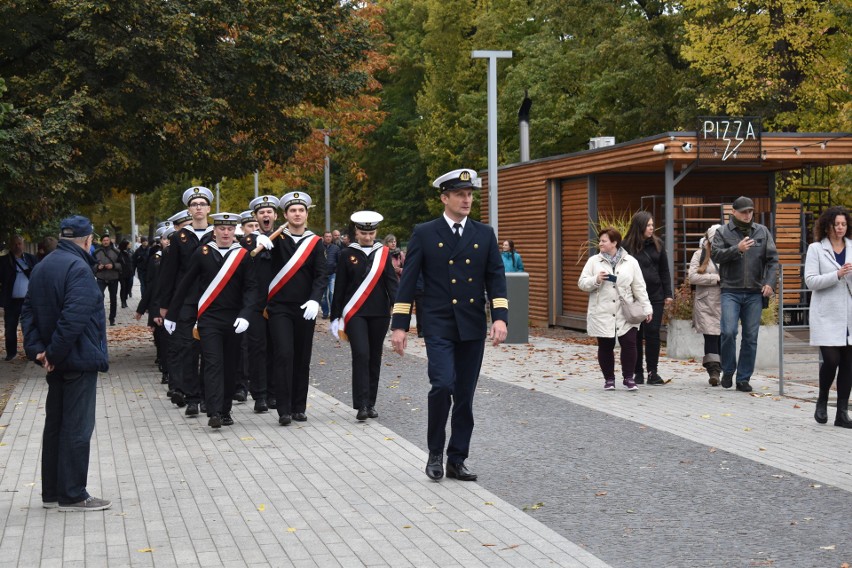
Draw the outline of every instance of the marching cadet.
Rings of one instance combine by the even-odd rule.
[[[243,239],[252,233],[259,231],[259,224],[255,218],[253,210],[249,209],[250,210],[243,211],[240,215],[240,221],[243,235]]]
[[[253,314],[248,333],[248,364],[249,389],[254,401],[254,412],[262,413],[275,408],[277,404],[274,391],[270,384],[273,376],[273,343],[268,322],[260,312]],[[253,251],[258,245],[257,239],[261,234],[267,238],[274,234],[279,198],[269,195],[263,195],[252,200],[249,204],[258,225],[257,231],[244,237],[244,246]],[[268,287],[274,275],[272,254],[267,250],[263,250],[254,257],[255,271],[260,305],[265,306]]]
[[[418,277],[422,275],[424,286],[422,301],[418,303],[418,319],[422,319],[422,329],[426,348],[431,389],[428,396],[428,422],[427,437],[429,456],[425,472],[430,479],[439,480],[444,476],[443,460],[446,438],[446,423],[452,406],[451,436],[447,446],[446,476],[468,482],[478,478],[464,463],[469,453],[470,439],[474,424],[472,402],[482,362],[487,326],[485,310],[485,291],[491,300],[491,342],[495,346],[504,341],[507,334],[508,306],[504,268],[493,229],[469,218],[474,189],[480,186],[475,170],[459,168],[434,180],[433,186],[440,189],[444,212],[442,217],[416,226],[411,238],[392,317],[392,342],[394,350],[402,356],[406,347],[411,305]]]
[[[397,291],[398,281],[388,248],[375,240],[378,224],[383,220],[383,216],[374,211],[358,211],[350,217],[354,230],[355,241],[340,253],[336,277],[336,289],[331,308],[331,334],[340,340],[341,334],[349,340],[352,356],[352,386],[353,408],[357,409],[356,419],[360,421],[379,416],[375,408],[381,369],[383,345],[390,321],[390,310]]]
[[[280,205],[288,225],[274,240],[262,234],[256,237],[257,244],[271,250],[275,273],[267,289],[266,310],[273,343],[273,380],[280,425],[289,425],[292,420],[307,421],[306,410],[313,337],[321,296],[327,284],[326,263],[321,238],[306,228],[311,197],[303,192],[290,192],[281,198]]]
[[[249,365],[249,333],[240,335],[240,343],[239,360],[235,388],[232,397],[234,401],[243,402],[247,400],[249,378],[250,376],[248,365]],[[247,236],[258,230],[259,225],[255,219],[253,210],[247,210],[240,213],[240,224],[236,232],[238,244],[243,245]]]
[[[183,193],[183,201],[192,218],[190,224],[176,231],[170,241],[170,252],[164,258],[161,268],[159,299],[161,317],[166,318],[167,309],[171,306],[176,286],[186,273],[191,255],[200,245],[208,243],[212,238],[212,229],[207,219],[214,194],[206,187],[196,186],[188,189]],[[199,371],[200,348],[193,338],[192,332],[196,319],[196,306],[191,303],[186,303],[172,321],[176,328],[169,330],[171,351],[174,355],[170,371],[177,387],[173,390],[172,401],[180,407],[186,402],[186,416],[194,416],[198,414],[202,386]]]
[[[163,336],[168,336],[162,326],[163,321],[160,316],[159,307],[156,303],[155,289],[157,284],[164,249],[168,248],[169,241],[168,237],[173,231],[172,225],[170,224],[157,230],[157,239],[152,246],[147,259],[145,272],[146,282],[145,290],[141,297],[134,316],[138,322],[147,311],[149,315],[147,325],[152,331],[159,366],[162,373],[161,384],[169,384],[168,358],[166,349],[167,343]]]
[[[197,306],[197,322],[194,326],[200,345],[205,368],[204,377],[204,390],[209,427],[216,428],[234,423],[231,414],[231,401],[239,356],[239,342],[236,336],[248,330],[250,314],[258,309],[256,287],[250,255],[235,239],[235,230],[240,218],[232,213],[212,214],[214,241],[199,246],[192,254],[186,271],[174,293],[165,322],[166,329],[174,330],[173,323],[190,303]]]
[[[159,305],[161,291],[164,281],[162,268],[171,250],[170,241],[175,232],[189,225],[192,221],[192,216],[189,211],[185,209],[170,216],[158,230],[161,234],[162,255],[160,261],[160,268],[153,286],[151,303],[156,303],[158,308],[168,307]],[[182,354],[177,348],[175,340],[162,328],[159,335],[163,347],[164,365],[168,370],[168,385],[167,396],[179,409],[187,405],[183,396],[175,397],[175,393],[179,392],[176,369],[180,364]],[[161,308],[157,314],[161,327],[163,318]]]

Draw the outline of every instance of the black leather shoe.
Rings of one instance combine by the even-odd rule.
[[[171,395],[171,399],[172,403],[176,405],[180,408],[186,406],[185,395],[181,391],[177,390],[173,390]]]
[[[299,422],[303,422],[307,421],[307,417],[305,413],[303,412],[296,412],[298,413],[293,413],[292,417],[295,421]]]
[[[161,378],[161,384],[168,384],[169,378],[168,374],[164,372],[163,371]]]
[[[18,353],[10,353],[9,355],[8,353],[4,360],[6,361],[10,361],[16,358],[17,354]]]
[[[737,391],[746,392],[752,392],[752,389],[753,390],[748,381],[738,381],[736,384],[736,389]]]
[[[656,372],[649,372],[647,379],[647,385],[660,386],[665,384],[665,380],[660,377]]]
[[[733,384],[733,376],[734,375],[730,374],[723,373],[721,380],[721,386],[726,389],[732,388]]]
[[[201,400],[199,404],[200,413],[201,412],[206,414],[207,412],[206,402],[203,400]]]
[[[277,400],[273,397],[268,397],[267,400],[267,405],[270,410],[278,408],[277,407]]]
[[[821,424],[827,423],[828,418],[827,411],[828,400],[823,401],[817,400],[815,412],[814,417],[816,421]]]
[[[221,418],[222,425],[227,426],[231,426],[235,423],[230,413],[224,413]]]
[[[463,462],[456,464],[448,461],[446,468],[446,472],[447,478],[453,478],[462,481],[477,481],[477,475],[469,471]]]
[[[255,413],[260,413],[267,412],[269,409],[266,399],[260,398],[256,400],[255,399],[254,410]]]
[[[443,458],[442,454],[431,454],[430,452],[425,471],[428,477],[433,480],[440,480],[444,476],[443,462]]]
[[[239,402],[246,402],[247,398],[247,393],[245,389],[240,389],[235,392],[233,396],[233,400]]]
[[[363,421],[367,420],[368,416],[368,411],[366,407],[363,407],[358,410],[356,417],[357,421]]]
[[[644,374],[640,372],[641,373],[635,373],[634,376],[634,383],[638,385],[641,384],[645,384],[645,379]]]
[[[367,408],[367,414],[369,418],[378,418],[379,414],[375,409],[376,408],[372,406]]]
[[[208,425],[212,428],[216,429],[220,428],[223,424],[222,418],[219,414],[215,414],[209,418]]]
[[[189,403],[186,408],[185,413],[186,416],[194,416],[199,414],[199,405],[196,403]]]
[[[279,424],[280,425],[285,426],[289,425],[292,421],[292,417],[288,414],[284,414],[286,415],[281,415],[278,420]]]

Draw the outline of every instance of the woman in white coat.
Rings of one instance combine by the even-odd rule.
[[[646,316],[646,322],[651,320],[653,313],[640,267],[637,261],[621,247],[622,235],[612,227],[603,229],[598,233],[600,253],[589,258],[578,281],[579,289],[590,293],[587,314],[587,334],[598,339],[598,361],[605,380],[605,390],[615,390],[615,368],[614,349],[617,338],[621,349],[620,359],[624,386],[631,391],[639,390],[634,381],[634,372],[637,354],[636,341],[639,324],[628,324],[620,308],[619,294],[628,301],[640,303]]]
[[[689,283],[694,286],[693,303],[693,316],[692,320],[694,329],[704,337],[704,352],[703,365],[708,373],[710,386],[719,386],[721,372],[720,347],[721,317],[721,299],[720,276],[717,267],[710,257],[711,245],[714,236],[720,225],[716,224],[710,227],[700,241],[698,250],[693,254],[688,271]]]
[[[852,387],[852,350],[850,333],[852,329],[852,243],[850,239],[850,213],[845,207],[835,206],[826,210],[819,218],[814,227],[815,242],[809,246],[806,257],[805,270],[805,284],[812,292],[810,304],[810,345],[819,346],[823,361],[819,371],[819,392],[814,419],[819,423],[826,423],[829,392],[836,375],[837,381],[837,409],[834,425],[852,429],[852,421],[847,414],[850,391]]]

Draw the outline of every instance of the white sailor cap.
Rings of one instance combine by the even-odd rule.
[[[156,236],[159,238],[169,238],[174,231],[174,225],[168,224],[161,227],[156,230]]]
[[[174,225],[176,225],[188,221],[192,219],[192,217],[188,210],[182,210],[168,218],[167,221]]]
[[[250,202],[249,206],[252,211],[256,211],[264,207],[279,208],[279,200],[277,197],[270,195],[264,195],[257,197]]]
[[[481,180],[477,175],[476,171],[471,169],[458,169],[449,172],[439,177],[433,181],[433,187],[438,188],[443,192],[452,190],[472,188],[478,190],[481,186]]]
[[[202,186],[193,186],[183,192],[182,200],[184,204],[188,206],[191,200],[197,198],[202,198],[206,200],[208,204],[212,203],[213,198],[213,194],[211,190]]]
[[[243,224],[256,221],[253,210],[245,210],[240,215],[240,220],[241,224]]]
[[[312,204],[312,199],[307,193],[300,191],[295,191],[286,194],[280,199],[279,206],[285,213],[290,206],[299,204],[304,205],[307,210]]]
[[[214,226],[224,225],[229,226],[235,226],[240,224],[240,215],[235,214],[233,213],[224,212],[220,213],[212,214],[209,216],[212,218]]]
[[[371,231],[376,230],[377,226],[383,219],[382,215],[374,211],[369,211],[365,210],[356,212],[351,215],[350,219],[356,228],[365,231]]]

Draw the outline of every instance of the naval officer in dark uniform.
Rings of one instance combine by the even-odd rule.
[[[186,272],[178,285],[168,310],[168,319],[173,322],[188,303],[196,306],[197,320],[195,333],[200,345],[205,366],[204,381],[204,393],[209,426],[215,428],[234,424],[231,414],[232,400],[239,357],[240,342],[237,336],[249,328],[250,315],[259,309],[252,262],[249,253],[235,240],[235,230],[241,216],[231,213],[212,214],[214,229],[214,240],[197,248],[191,255]]]
[[[406,261],[392,315],[392,345],[397,354],[404,355],[410,321],[410,310],[418,278],[422,274],[424,287],[422,301],[418,302],[418,320],[422,320],[422,330],[426,346],[431,389],[428,396],[428,424],[427,437],[429,452],[426,474],[435,481],[444,476],[443,453],[446,445],[447,455],[446,476],[469,482],[478,478],[465,465],[474,424],[472,404],[484,352],[486,334],[495,346],[506,340],[508,315],[505,272],[494,232],[490,227],[469,218],[474,192],[481,184],[474,170],[460,169],[449,172],[434,181],[432,185],[440,190],[445,213],[439,218],[416,226],[409,243]],[[486,292],[490,302],[492,326],[489,334],[486,319]],[[452,407],[451,440],[446,444],[446,423]]]

